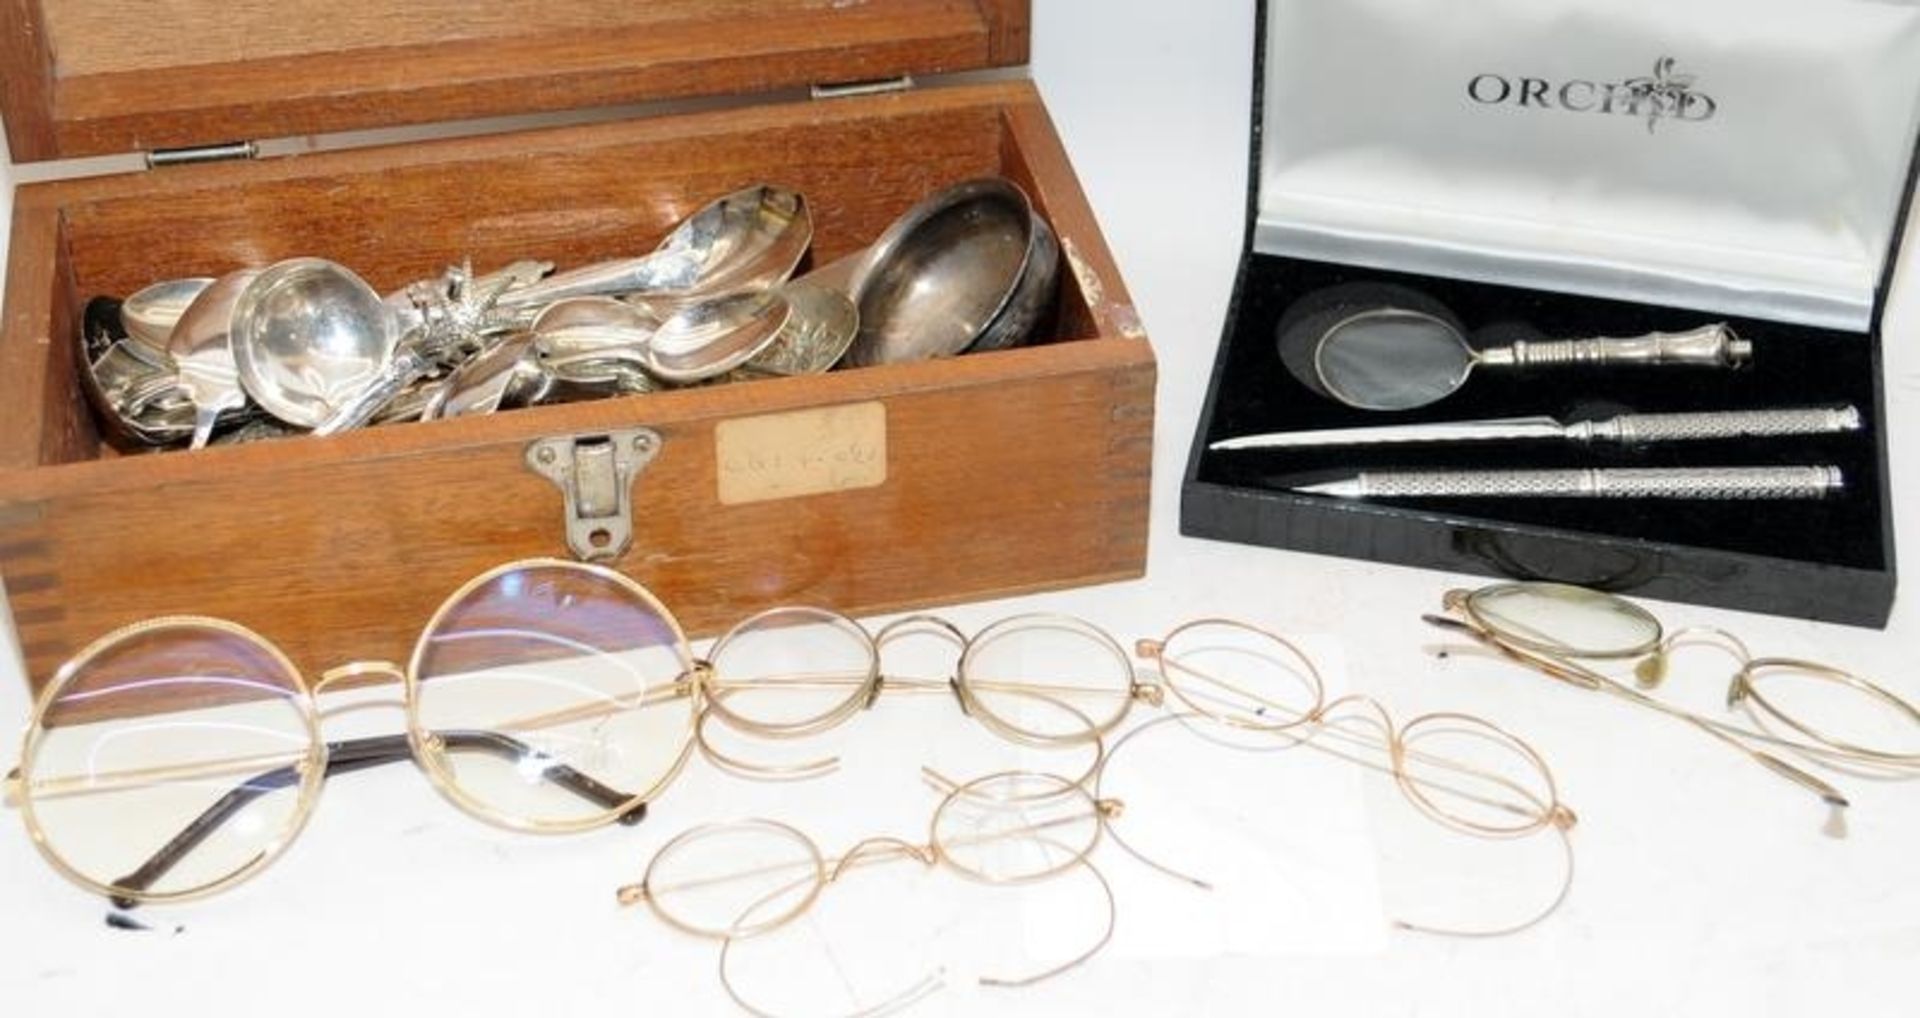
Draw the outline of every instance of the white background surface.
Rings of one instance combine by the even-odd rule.
[[[1033,68],[1160,354],[1151,563],[1146,581],[952,610],[968,629],[1018,607],[1073,611],[1128,637],[1162,632],[1189,615],[1221,613],[1333,639],[1346,658],[1345,685],[1382,697],[1402,716],[1451,707],[1487,713],[1542,747],[1578,813],[1579,878],[1563,911],[1530,933],[1492,943],[1426,939],[1375,927],[1362,895],[1324,895],[1318,906],[1346,909],[1324,922],[1294,906],[1266,908],[1280,935],[1267,948],[1152,962],[1127,949],[1033,991],[948,994],[930,1010],[1104,1015],[1176,1013],[1914,1015],[1920,923],[1920,787],[1837,776],[1856,801],[1847,840],[1822,835],[1823,813],[1800,792],[1682,726],[1475,655],[1433,657],[1434,633],[1418,621],[1457,577],[1178,537],[1177,489],[1231,286],[1243,226],[1252,14],[1246,0],[1187,4],[1038,0]],[[641,827],[552,840],[512,837],[465,818],[404,767],[335,781],[298,845],[258,880],[217,900],[152,914],[185,932],[137,934],[105,929],[100,905],[56,878],[18,832],[0,832],[0,1015],[340,1015],[410,1006],[466,1015],[727,1013],[712,979],[712,949],[665,934],[646,915],[615,910],[611,894],[667,835],[715,815],[831,804],[795,818],[832,850],[859,833],[916,833],[925,816],[878,805],[902,797],[913,741],[871,733],[923,721],[942,737],[964,730],[930,709],[910,719],[867,718],[873,754],[902,752],[895,768],[852,768],[830,786],[765,799],[695,768]],[[1668,624],[1722,623],[1767,653],[1835,659],[1919,697],[1920,600],[1908,594],[1885,633],[1656,604]],[[1920,532],[1909,489],[1919,475],[1920,356],[1912,337],[1920,296],[1904,272],[1887,323],[1886,381],[1898,526],[1911,549]],[[1249,809],[1281,813],[1299,833],[1327,829],[1329,839],[1270,856],[1276,879],[1309,872],[1307,854],[1359,846],[1329,871],[1371,880],[1383,859],[1363,828],[1329,824],[1315,799],[1353,791],[1336,776],[1314,791],[1236,769]],[[1208,908],[1166,894],[1123,899],[1119,922],[1170,932],[1209,920]],[[25,687],[11,662],[0,676],[0,723],[25,722]],[[1166,778],[1208,783],[1227,776],[1193,768]],[[1714,710],[1714,688],[1683,690],[1701,710]],[[1365,798],[1387,830],[1390,795]],[[352,719],[374,729],[398,727],[393,715]],[[1118,875],[1129,863],[1109,852],[1101,860]]]

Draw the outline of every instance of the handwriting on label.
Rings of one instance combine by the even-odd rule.
[[[880,486],[887,478],[887,434],[885,404],[870,402],[722,421],[716,428],[718,494],[721,504],[731,505]]]

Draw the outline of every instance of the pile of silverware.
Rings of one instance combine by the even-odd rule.
[[[812,241],[812,216],[800,193],[766,184],[722,196],[680,224],[651,253],[555,272],[550,262],[520,261],[480,276],[464,264],[383,297],[347,267],[319,258],[297,258],[221,276],[158,282],[119,301],[100,297],[89,305],[80,358],[84,386],[108,436],[133,446],[208,445],[298,433],[329,435],[360,426],[474,415],[531,405],[724,381],[818,373],[834,368],[912,361],[1015,346],[1027,340],[1052,305],[1059,260],[1058,240],[1018,185],[985,177],[943,188],[913,206],[865,248],[794,279]]]

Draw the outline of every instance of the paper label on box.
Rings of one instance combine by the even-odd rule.
[[[733,505],[873,487],[884,484],[887,477],[887,430],[885,406],[878,401],[722,421],[716,428],[716,467],[719,502]]]

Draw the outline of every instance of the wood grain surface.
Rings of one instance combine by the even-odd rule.
[[[635,545],[614,565],[649,585],[693,632],[712,632],[765,605],[806,601],[866,613],[1135,576],[1144,568],[1154,377],[1153,354],[1034,87],[1017,82],[954,87],[30,186],[19,191],[0,363],[0,558],[33,681],[42,683],[63,658],[110,628],[161,613],[211,614],[249,625],[286,650],[309,676],[350,659],[403,658],[436,604],[468,577],[518,556],[565,556],[560,493],[522,464],[529,441],[645,424],[664,435],[663,449],[635,486]],[[677,218],[722,192],[768,178],[803,189],[815,209],[818,259],[856,248],[932,187],[984,173],[1003,173],[1027,186],[1067,249],[1058,313],[1034,347],[932,362],[696,389],[196,452],[112,455],[79,411],[71,366],[73,311],[93,292],[123,292],[158,278],[318,252],[351,264],[383,288],[435,270],[451,255],[471,251],[480,265],[533,254],[567,263],[648,249]],[[731,506],[718,503],[714,427],[726,419],[869,401],[886,403],[890,469],[882,486]]]
[[[14,158],[20,161],[155,149],[704,95],[738,95],[806,85],[1017,64],[1027,59],[1027,0],[657,0],[626,4],[508,0],[490,4],[365,0],[348,5],[235,0],[143,6],[96,0],[0,0],[0,92]]]

